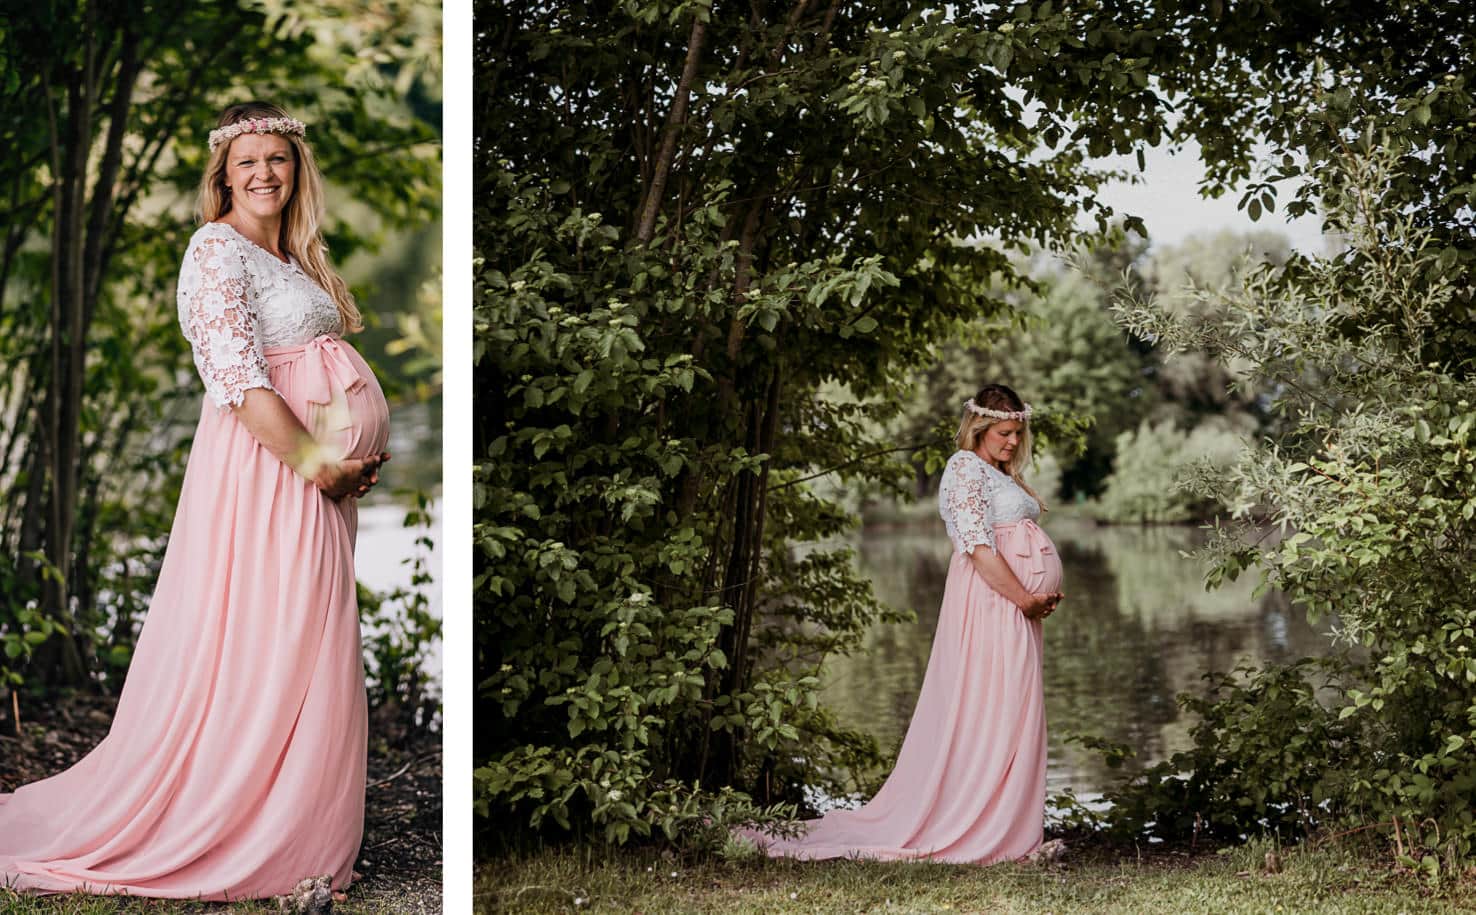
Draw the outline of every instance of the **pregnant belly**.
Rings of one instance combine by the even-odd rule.
[[[385,450],[389,435],[388,406],[381,388],[371,369],[359,353],[344,340],[334,337],[320,337],[303,346],[275,348],[266,351],[272,383],[311,434],[334,457],[363,457]]]
[[[1062,568],[1057,550],[1046,532],[1032,521],[1026,520],[1009,524],[997,525],[994,529],[999,552],[1024,587],[1033,593],[1046,593],[1060,590],[1062,582]]]

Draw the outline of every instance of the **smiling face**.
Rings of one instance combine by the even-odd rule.
[[[987,428],[979,441],[977,452],[988,461],[1004,470],[1021,445],[1025,425],[1019,420],[1005,420],[994,423]]]
[[[224,184],[230,189],[232,207],[241,210],[244,215],[267,221],[278,219],[292,196],[295,187],[296,158],[291,142],[285,137],[274,134],[244,134],[232,140],[225,162]]]

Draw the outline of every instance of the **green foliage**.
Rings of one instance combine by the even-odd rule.
[[[1056,54],[1078,40],[1072,17],[1047,5],[947,12],[893,1],[858,10],[801,6],[790,12],[673,2],[513,4],[485,1],[476,5],[478,68],[475,504],[477,663],[483,725],[477,735],[479,805],[487,817],[553,833],[594,831],[612,841],[665,832],[660,792],[697,784],[693,824],[732,786],[764,806],[802,800],[802,787],[863,783],[879,761],[873,745],[815,706],[816,675],[826,655],[853,649],[866,626],[891,618],[833,543],[855,523],[836,492],[899,491],[912,470],[897,454],[918,451],[924,464],[947,456],[949,432],[934,419],[915,440],[898,442],[881,431],[938,341],[1009,308],[1002,292],[1027,284],[1008,253],[1074,241],[1082,209],[1106,225],[1110,213],[1092,194],[1106,177],[1084,165],[1087,153],[1128,149],[1166,113],[1133,59],[1084,55],[1061,70]],[[950,396],[948,423],[978,378]]]
[[[1101,496],[1092,506],[1092,514],[1101,520],[1117,523],[1144,522],[1181,522],[1209,518],[1226,507],[1218,501],[1194,494],[1181,484],[1185,474],[1192,468],[1198,473],[1213,476],[1221,474],[1237,461],[1245,446],[1245,437],[1217,424],[1201,424],[1186,432],[1167,421],[1153,424],[1145,420],[1134,430],[1121,433],[1116,438],[1114,467]]]
[[[1319,700],[1313,680],[1325,679],[1340,667],[1335,661],[1309,660],[1263,670],[1239,667],[1233,676],[1206,674],[1207,687],[1200,695],[1181,694],[1179,706],[1197,719],[1191,731],[1192,748],[1148,769],[1122,789],[1106,792],[1112,808],[1103,819],[1112,830],[1128,837],[1152,836],[1180,840],[1204,837],[1228,842],[1265,832],[1289,837],[1304,835],[1349,813],[1330,802],[1346,799],[1350,764],[1356,763],[1356,731]]]
[[[480,810],[486,815],[494,802],[523,812],[532,827],[594,828],[610,842],[659,835],[702,844],[712,828],[772,815],[722,784],[709,789],[680,775],[683,757],[701,753],[719,735],[747,730],[754,745],[782,757],[796,753],[801,736],[789,714],[813,701],[814,677],[789,678],[782,666],[755,677],[741,690],[718,691],[713,685],[733,663],[720,638],[734,620],[733,608],[702,601],[694,583],[716,564],[710,544],[718,524],[714,507],[659,511],[661,500],[681,475],[701,469],[717,486],[766,462],[741,448],[703,447],[695,437],[676,438],[655,423],[630,422],[613,441],[589,430],[581,415],[618,411],[631,398],[662,398],[675,407],[700,378],[689,354],[656,352],[630,306],[618,300],[574,314],[548,301],[571,281],[544,261],[509,276],[484,269],[480,274],[479,342],[502,355],[497,367],[528,382],[503,392],[558,420],[493,438],[477,471],[477,545],[486,560],[473,584],[497,609],[478,623],[499,637],[482,641],[483,658],[497,661],[483,675],[481,689],[494,716],[493,730],[517,728],[504,739],[509,749],[476,770]],[[819,555],[809,557],[786,599],[801,602],[838,569]],[[839,631],[869,624],[879,611],[864,587],[846,578],[859,620]],[[806,520],[826,531],[841,529],[848,519],[836,514]],[[598,232],[593,223],[569,220],[552,231]],[[824,732],[815,732],[812,752],[825,753]]]
[[[1208,320],[1224,293],[1239,288],[1248,272],[1262,265],[1283,266],[1292,255],[1286,238],[1279,233],[1265,230],[1242,233],[1220,232],[1189,237],[1179,244],[1156,250],[1141,264],[1137,284],[1158,306],[1186,320]],[[1161,402],[1173,408],[1154,418],[1171,418],[1185,428],[1207,421],[1227,420],[1236,427],[1264,426],[1275,421],[1260,404],[1268,392],[1247,383],[1241,360],[1217,358],[1215,353],[1189,351],[1169,353],[1153,350],[1154,382]]]
[[[435,579],[428,565],[428,556],[434,544],[429,533],[434,523],[426,493],[415,492],[414,505],[406,514],[403,525],[421,530],[415,540],[416,554],[402,561],[411,567],[410,584],[381,594],[358,585],[358,597],[366,664],[369,704],[377,716],[380,734],[389,723],[402,731],[439,727],[440,693],[427,669],[432,649],[441,636],[442,622],[432,611],[430,591]]]
[[[1212,581],[1255,568],[1314,618],[1333,616],[1341,640],[1357,648],[1324,697],[1304,685],[1301,668],[1263,672],[1219,702],[1197,707],[1215,733],[1200,744],[1191,779],[1209,796],[1244,797],[1251,801],[1240,819],[1216,806],[1217,826],[1287,819],[1278,804],[1323,804],[1327,820],[1408,821],[1400,843],[1465,857],[1476,839],[1476,768],[1473,640],[1475,635],[1476,458],[1470,435],[1476,422],[1475,352],[1458,357],[1442,320],[1465,289],[1462,275],[1415,213],[1386,210],[1388,195],[1405,181],[1402,150],[1370,130],[1351,140],[1345,158],[1317,174],[1328,186],[1345,189],[1327,215],[1349,246],[1335,259],[1293,262],[1249,275],[1243,290],[1226,294],[1214,320],[1187,323],[1144,304],[1122,307],[1125,323],[1171,347],[1204,349],[1244,361],[1252,378],[1281,392],[1275,405],[1289,427],[1284,435],[1248,452],[1227,474],[1194,478],[1194,491],[1230,505],[1239,524],[1223,529],[1208,551],[1217,562]],[[1282,536],[1274,542],[1252,541],[1251,518],[1266,511]]]
[[[901,441],[923,438],[941,415],[955,428],[962,400],[987,379],[1015,385],[1038,412],[1031,426],[1037,438],[1037,461],[1051,456],[1066,465],[1058,478],[1072,483],[1065,495],[1069,498],[1080,489],[1095,488],[1089,477],[1102,472],[1096,465],[1107,462],[1114,432],[1128,423],[1145,405],[1145,359],[1130,348],[1128,336],[1112,321],[1103,290],[1082,270],[1061,270],[1022,260],[1016,269],[1035,271],[1034,282],[1011,295],[1014,307],[1006,318],[975,321],[965,332],[939,346],[931,364],[915,373],[903,412],[890,428]],[[1056,495],[1057,486],[1036,487],[1049,503]],[[940,466],[918,476],[931,486]]]
[[[1111,521],[1180,521],[1207,516],[1213,505],[1173,494],[1176,471],[1200,456],[1222,463],[1238,449],[1231,432],[1250,432],[1274,423],[1262,407],[1263,391],[1238,382],[1235,365],[1223,365],[1211,355],[1195,352],[1167,353],[1130,337],[1112,318],[1111,303],[1115,290],[1132,290],[1152,298],[1161,308],[1187,318],[1211,307],[1214,293],[1236,286],[1242,273],[1258,264],[1284,262],[1289,254],[1285,239],[1274,232],[1193,236],[1178,245],[1148,248],[1146,239],[1117,232],[1092,248],[1076,250],[1065,264],[1053,258],[1020,259],[1017,265],[1032,281],[1004,294],[1014,306],[1008,316],[977,320],[939,347],[931,364],[915,373],[900,416],[888,428],[901,441],[927,438],[937,417],[957,408],[957,394],[988,378],[1018,385],[1038,410],[1039,466],[1030,475],[1045,498],[1097,499],[1112,480],[1120,494],[1094,510],[1097,518]],[[916,496],[929,494],[937,479],[918,458]],[[1146,441],[1137,428],[1146,423],[1159,430],[1157,437],[1177,438],[1171,443]],[[1126,457],[1139,479],[1125,481],[1119,461]],[[1197,429],[1188,448],[1174,429]]]
[[[44,643],[60,628],[60,624],[52,617],[44,613],[34,599],[11,610],[13,623],[0,632],[0,644],[3,648],[3,655],[0,659],[0,684],[13,688],[24,683],[22,671],[38,646]],[[13,580],[14,574],[12,568],[6,567],[6,578]]]

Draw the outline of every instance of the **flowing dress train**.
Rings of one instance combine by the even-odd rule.
[[[992,589],[974,569],[968,554],[980,546],[996,550],[1029,592],[1058,591],[1062,570],[1054,545],[1036,522],[1040,506],[1010,478],[971,452],[959,451],[950,460],[940,487],[940,509],[954,545],[935,636],[920,693],[893,771],[877,794],[860,809],[834,810],[806,824],[806,832],[797,839],[773,838],[748,829],[741,832],[771,855],[801,858],[927,859],[946,862],[984,864],[1024,857],[1040,845],[1043,837],[1047,737],[1043,695],[1041,622],[1027,619],[1016,605]]]
[[[320,441],[350,457],[381,452],[388,438],[388,411],[381,389],[363,358],[338,336],[333,302],[293,263],[283,263],[216,222],[196,232],[180,278],[180,314],[209,394],[198,424],[165,556],[108,737],[74,767],[0,797],[0,883],[24,891],[108,893],[217,900],[265,897],[289,892],[304,877],[331,873],[335,889],[346,887],[362,836],[367,736],[366,702],[353,562],[357,515],[353,499],[334,502],[268,452],[227,409],[250,386],[274,389]]]

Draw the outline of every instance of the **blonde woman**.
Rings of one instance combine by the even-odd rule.
[[[323,181],[305,139],[306,127],[275,105],[252,103],[227,108],[209,139],[211,153],[200,191],[201,226],[189,243],[178,282],[178,315],[206,393],[165,558],[109,736],[72,769],[0,797],[0,876],[15,889],[221,900],[283,895],[306,877],[329,874],[336,890],[347,886],[362,836],[367,724],[353,562],[357,498],[376,483],[388,432],[388,408],[373,372],[341,336],[361,326],[354,300],[327,260],[319,228],[324,215]]]
[[[939,488],[939,510],[954,549],[930,658],[915,710],[892,774],[871,802],[856,810],[836,810],[808,824],[806,835],[788,841],[746,832],[770,854],[813,859],[848,857],[933,860],[984,864],[1027,857],[1041,846],[1045,800],[1046,736],[1043,695],[1041,624],[1060,603],[1061,564],[1051,541],[1036,523],[1042,506],[1022,475],[1031,458],[1030,407],[1006,385],[988,384],[965,403],[956,441],[959,450],[948,461]]]

